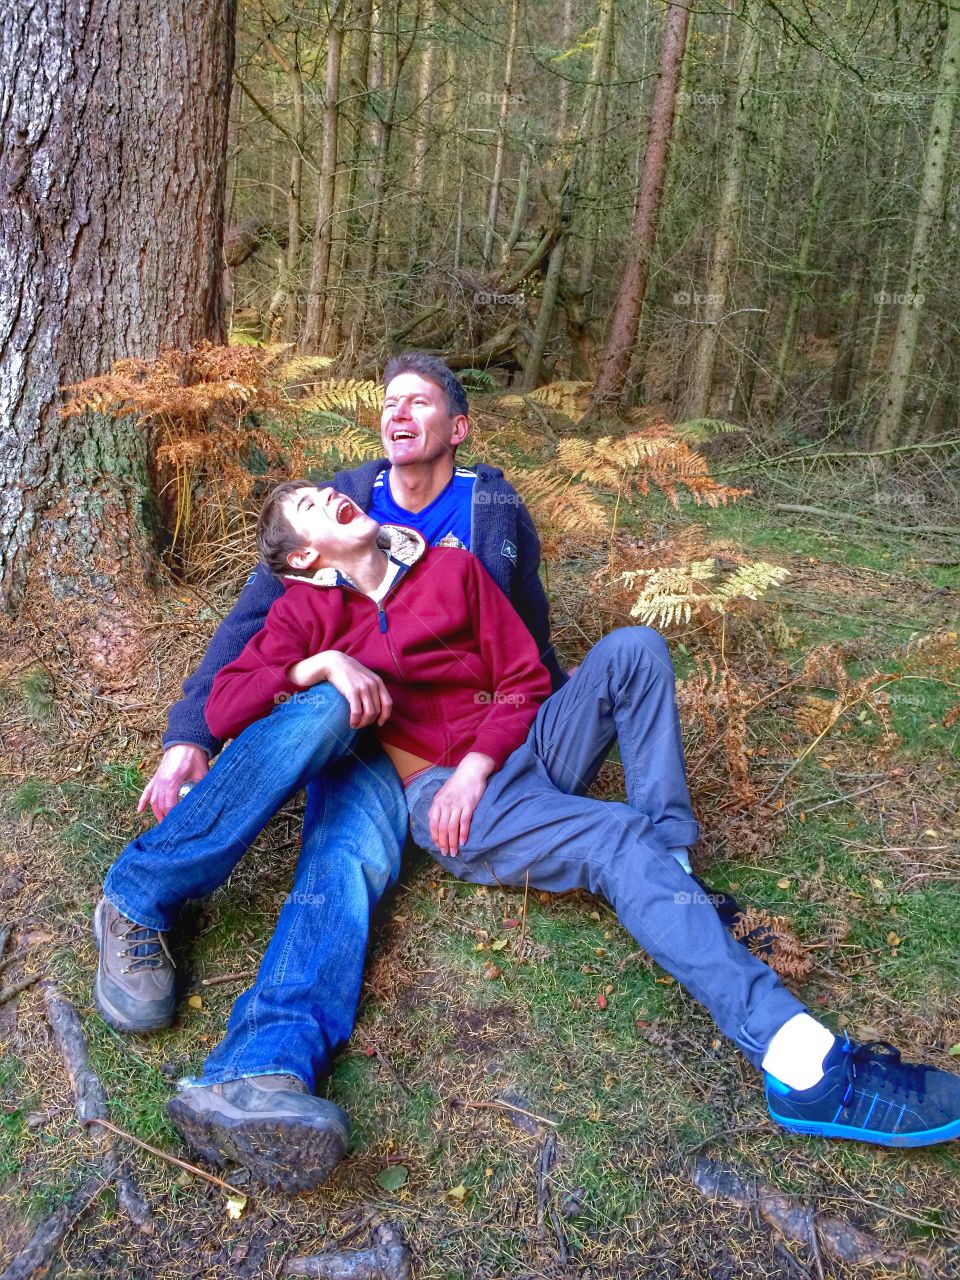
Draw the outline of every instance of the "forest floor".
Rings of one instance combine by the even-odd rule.
[[[693,1001],[645,957],[600,900],[478,888],[453,881],[423,856],[409,866],[376,931],[358,1029],[334,1068],[327,1091],[353,1118],[351,1153],[326,1186],[292,1200],[251,1187],[238,1169],[227,1175],[249,1195],[238,1217],[230,1216],[226,1193],[118,1139],[153,1209],[153,1234],[132,1228],[108,1188],[76,1222],[60,1252],[57,1273],[81,1278],[278,1276],[285,1257],[365,1242],[371,1213],[398,1223],[412,1247],[417,1278],[513,1278],[919,1276],[960,1275],[960,1143],[911,1153],[788,1136],[769,1122],[757,1076]],[[123,1039],[93,1012],[91,916],[106,868],[139,828],[135,800],[154,763],[165,703],[196,659],[216,617],[206,600],[187,587],[164,603],[155,666],[134,705],[74,688],[54,663],[21,654],[6,663],[0,707],[4,768],[0,834],[0,919],[15,926],[10,951],[25,954],[0,983],[36,972],[54,979],[79,1010],[114,1123],[169,1153],[185,1154],[162,1109],[177,1076],[196,1069],[218,1037],[242,981],[203,988],[203,979],[255,969],[290,881],[297,844],[297,806],[279,815],[225,887],[186,913],[175,942],[183,995],[175,1028],[152,1038]],[[893,682],[887,694],[898,745],[884,746],[874,715],[853,712],[809,754],[775,701],[749,725],[756,784],[778,792],[777,826],[759,849],[713,838],[706,878],[789,920],[816,963],[797,990],[816,1011],[857,1038],[894,1040],[907,1056],[960,1068],[960,965],[960,726],[947,712],[959,699],[960,674],[946,671]],[[814,644],[838,643],[850,672],[903,670],[903,642],[954,625],[960,612],[960,572],[923,562],[929,543],[775,509],[774,490],[722,510],[661,511],[665,527],[693,520],[790,568],[792,576],[751,623],[756,645],[794,671]],[[51,1211],[99,1165],[48,1033],[40,987],[0,1006],[0,1269]],[[762,1190],[773,1188],[821,1215],[820,1247],[790,1241],[770,1225]],[[709,1159],[735,1170],[749,1190],[746,1205],[705,1197],[696,1185],[713,1175]],[[582,644],[555,582],[555,621],[565,657],[574,661]],[[861,1262],[842,1261],[833,1247],[842,1224],[868,1234],[849,1248]],[[816,506],[837,496],[807,489],[802,501]],[[488,1105],[507,1101],[542,1119]]]

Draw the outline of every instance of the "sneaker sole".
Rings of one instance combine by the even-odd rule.
[[[169,1028],[174,1020],[175,1006],[171,1006],[170,1012],[166,1019],[140,1023],[132,1021],[114,1006],[104,994],[101,985],[101,933],[99,923],[99,907],[93,918],[93,934],[98,950],[98,963],[93,989],[95,1007],[104,1021],[115,1030],[129,1034],[150,1034]]]
[[[916,1148],[929,1146],[960,1138],[960,1119],[938,1128],[915,1133],[891,1134],[848,1126],[825,1123],[814,1123],[784,1119],[770,1111],[772,1120],[789,1132],[800,1135],[853,1140],[894,1148]]]
[[[194,1110],[181,1097],[175,1097],[166,1105],[166,1113],[191,1150],[211,1163],[222,1166],[232,1161],[245,1167],[255,1179],[269,1187],[289,1193],[312,1189],[327,1179],[346,1154],[347,1133],[334,1123],[324,1125],[296,1117],[253,1115],[241,1119]]]

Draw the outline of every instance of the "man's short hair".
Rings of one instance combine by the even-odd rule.
[[[451,416],[468,415],[469,411],[466,393],[462,384],[450,368],[440,358],[421,351],[411,350],[390,358],[384,372],[383,383],[385,391],[392,379],[403,373],[414,373],[438,386],[444,392],[447,411]]]
[[[287,561],[288,554],[301,548],[302,540],[295,532],[283,510],[284,499],[304,488],[316,487],[311,480],[303,479],[294,479],[279,483],[270,491],[261,508],[257,522],[256,539],[259,554],[262,560],[277,578],[287,574],[304,574],[313,572],[313,568],[306,570],[296,570]]]

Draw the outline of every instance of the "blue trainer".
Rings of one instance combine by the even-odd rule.
[[[794,1133],[852,1139],[893,1147],[917,1147],[931,1145],[960,1137],[960,1076],[924,1065],[903,1063],[898,1049],[879,1041],[860,1044],[838,1039],[824,1061],[825,1078],[808,1090],[793,1090],[767,1074],[766,1095],[770,1115],[776,1122]]]

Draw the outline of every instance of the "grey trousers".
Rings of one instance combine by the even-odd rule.
[[[553,892],[583,889],[605,897],[635,940],[709,1011],[721,1031],[757,1066],[777,1029],[806,1007],[783,986],[776,974],[730,935],[707,897],[667,849],[693,843],[699,834],[686,787],[673,670],[665,640],[651,628],[631,627],[612,632],[593,648],[572,680],[541,706],[527,739],[490,779],[472,820],[469,838],[456,857],[441,856],[430,838],[428,815],[434,795],[454,770],[436,767],[413,778],[406,791],[413,838],[455,876],[472,883],[522,885]],[[627,804],[597,800],[584,795],[614,739],[618,739],[625,772]]]

